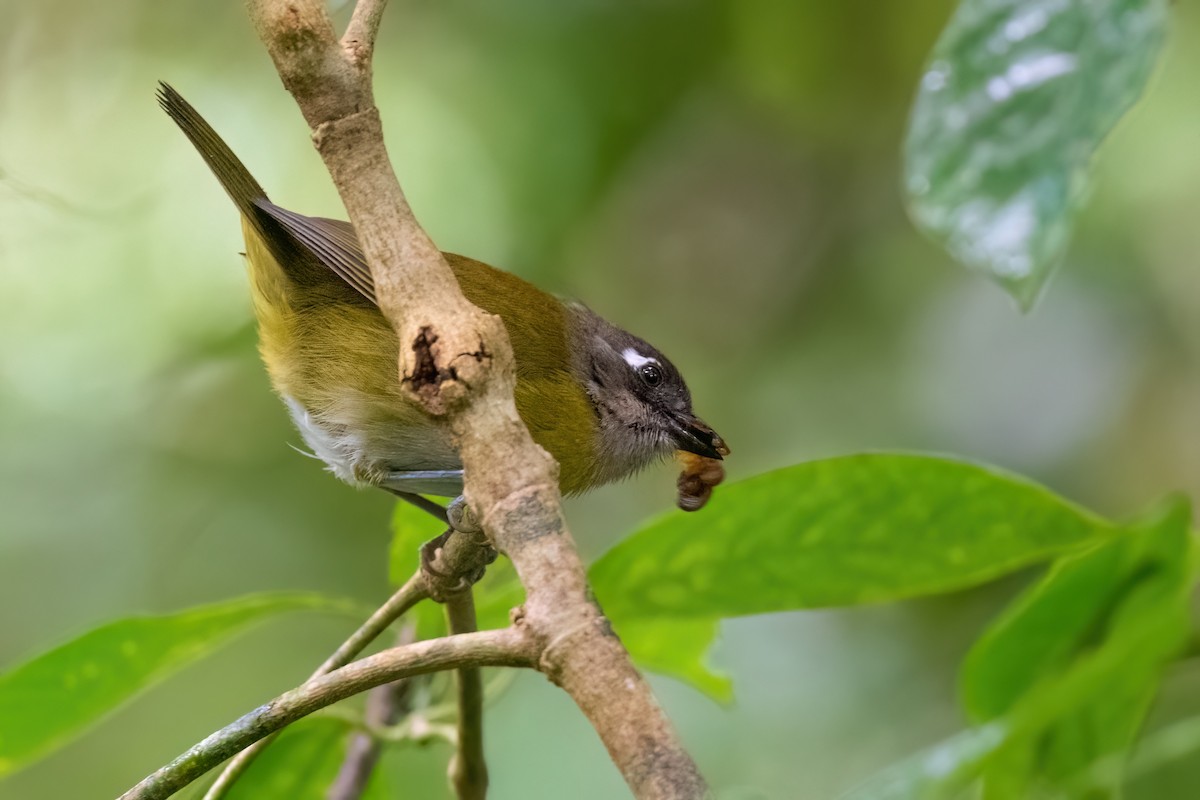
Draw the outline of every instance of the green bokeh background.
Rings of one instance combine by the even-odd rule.
[[[1200,491],[1200,148],[1200,11],[1179,3],[1167,55],[1147,95],[1101,152],[1098,187],[1063,270],[1030,316],[915,233],[901,206],[898,152],[923,59],[953,7],[949,0],[571,0],[394,1],[384,24],[376,65],[377,94],[396,166],[415,209],[442,247],[486,260],[586,303],[665,349],[687,374],[700,411],[733,445],[733,478],[814,457],[885,447],[943,451],[996,463],[1032,476],[1103,513],[1126,517],[1166,490]],[[0,666],[96,624],[135,611],[166,611],[262,589],[313,589],[375,602],[385,597],[389,499],[344,487],[287,445],[299,443],[257,362],[236,215],[204,165],[153,102],[154,81],[168,79],[212,121],[279,203],[310,214],[343,215],[292,99],[282,89],[238,2],[11,0],[0,8]],[[665,678],[654,685],[721,798],[826,798],[963,725],[954,703],[954,671],[971,638],[1022,581],[893,607],[728,621],[715,659],[735,677],[738,701],[726,709]],[[0,784],[0,799],[111,797],[210,731],[300,680],[347,632],[346,619],[307,617],[270,625],[161,686],[52,758]],[[487,715],[488,751],[496,800],[569,796],[584,800],[624,796],[620,779],[570,700],[537,676],[525,675]],[[673,470],[667,466],[567,505],[575,536],[589,558],[674,498]],[[406,798],[444,798],[444,751],[405,753],[388,764]],[[1184,714],[1200,694],[1200,668],[1171,673],[1156,719]],[[1135,785],[1134,798],[1188,798],[1200,771],[1186,765]]]

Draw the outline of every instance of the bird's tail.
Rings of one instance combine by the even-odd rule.
[[[241,161],[204,118],[170,85],[160,81],[157,95],[160,106],[175,122],[195,147],[244,217],[253,222],[259,218],[254,201],[267,198],[265,192]]]

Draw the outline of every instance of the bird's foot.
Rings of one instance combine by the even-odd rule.
[[[487,540],[480,526],[476,523],[464,499],[460,494],[446,509],[450,528],[441,535],[422,545],[420,552],[420,565],[435,600],[467,589],[483,577],[487,566],[496,560],[498,553]],[[463,545],[475,551],[465,556],[465,570],[447,570],[443,567],[445,550],[454,536],[460,537]]]

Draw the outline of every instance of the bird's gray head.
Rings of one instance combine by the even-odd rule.
[[[608,323],[584,308],[585,317],[578,333],[581,339],[577,367],[599,422],[602,467],[625,475],[679,449],[717,460],[728,451],[720,437],[693,413],[690,393],[680,372],[661,352],[645,341]]]

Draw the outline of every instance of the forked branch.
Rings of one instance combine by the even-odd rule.
[[[518,625],[502,630],[473,633],[420,642],[383,651],[308,682],[268,702],[208,737],[122,795],[120,800],[163,800],[232,755],[309,714],[353,695],[399,679],[469,665],[524,667],[532,666],[536,657],[536,643]]]

